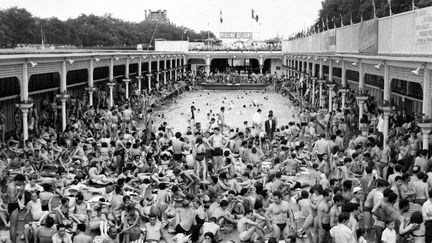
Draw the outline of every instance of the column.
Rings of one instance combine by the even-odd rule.
[[[384,63],[384,87],[383,100],[390,102],[390,96],[391,92],[390,83],[391,82],[390,77],[390,69],[388,64],[386,63]],[[423,92],[424,94],[430,92]],[[364,84],[363,85],[364,87]]]
[[[164,62],[164,67],[163,76],[164,84],[166,84],[167,80],[166,74],[167,68],[167,60],[165,57]]]
[[[187,67],[186,63],[187,63],[186,57],[187,56],[183,55],[183,73],[186,74],[186,65]]]
[[[286,63],[287,67],[287,71],[286,76],[289,77],[290,76],[291,68],[290,63],[291,59],[289,58],[287,58],[287,65]]]
[[[357,97],[356,98],[358,102],[359,110],[359,119],[358,123],[360,126],[360,122],[363,116],[363,112],[364,102],[369,98],[365,96],[359,96]]]
[[[156,66],[156,90],[159,90],[160,84],[160,59],[158,56]]]
[[[67,74],[66,61],[63,61],[62,64],[61,74],[60,81],[60,91],[62,94],[65,90],[66,91]]]
[[[17,105],[20,109],[22,113],[22,117],[23,121],[22,126],[23,124],[23,139],[25,143],[26,139],[27,141],[29,136],[28,131],[28,113],[30,108],[33,107],[33,103],[24,103]]]
[[[418,123],[420,124],[416,124],[422,129],[422,139],[423,149],[429,150],[429,139],[430,133],[432,129],[432,123]]]
[[[328,79],[331,83],[333,80],[333,64],[331,59],[329,59],[329,75]]]
[[[113,58],[110,59],[109,70],[109,81],[112,82],[113,82],[114,78],[114,71],[113,73],[114,66],[114,62]]]
[[[126,99],[129,99],[129,84],[131,80],[127,78],[128,79],[123,79],[124,84],[125,82],[126,90]]]
[[[62,97],[60,98],[61,104],[62,120],[62,131],[65,131],[66,127],[66,123],[67,119],[66,114],[66,102],[67,98],[66,97]]]
[[[430,81],[431,77],[430,72],[427,68],[427,64],[424,70],[424,78],[423,83],[424,81],[423,90],[423,100],[422,113],[429,117],[430,119],[431,115],[431,102],[430,85]]]
[[[148,79],[148,92],[151,92],[151,80],[152,74],[150,73],[146,75]]]
[[[206,76],[208,77],[210,73],[210,63],[211,65],[210,60],[209,56],[207,56],[206,61]]]
[[[260,75],[261,74],[263,74],[263,68],[264,60],[262,55],[260,55],[259,60]]]
[[[109,106],[112,107],[114,106],[113,91],[114,85],[115,87],[115,82],[108,82],[107,84],[109,88]]]
[[[342,104],[341,107],[343,109],[345,109],[346,97],[346,96],[349,91],[349,89],[345,89],[343,88],[339,90],[341,92],[342,98],[342,102],[341,100]]]
[[[150,94],[151,90],[151,85],[152,69],[152,61],[151,57],[149,57],[148,68],[148,74],[146,75],[148,78],[148,91]]]
[[[138,76],[136,77],[137,79],[138,84],[136,85],[138,85],[138,89],[139,93],[141,93],[142,87],[142,81],[141,81],[143,77],[142,76]]]
[[[389,118],[391,111],[391,107],[385,106],[383,108],[382,106],[383,114],[384,125],[383,128],[383,146],[385,146],[387,142],[388,138],[389,122]]]
[[[312,77],[316,77],[316,63],[315,58],[313,58],[312,65]]]
[[[317,80],[316,76],[315,78],[314,76],[312,79],[312,88],[311,92],[312,98],[312,107],[316,106],[315,105],[315,84]]]
[[[23,64],[23,71],[22,86],[20,90],[20,101],[23,102],[28,100],[29,99],[28,86],[29,79],[28,70],[28,64],[29,63],[25,62]]]
[[[88,104],[89,106],[93,106],[93,94],[96,89],[97,88],[91,87],[86,87],[85,89],[88,93]]]
[[[93,98],[94,86],[94,77],[93,73],[94,69],[94,63],[93,59],[90,59],[88,73],[88,86],[87,90],[89,95],[88,100],[90,106],[93,106]]]
[[[364,79],[364,75],[363,64],[360,60],[359,63],[359,91],[361,90],[360,94],[362,92],[364,92],[365,84]]]
[[[319,85],[319,105],[322,109],[323,105],[323,101],[322,92],[324,81],[322,80],[320,80],[318,81]]]
[[[129,78],[130,73],[129,68],[130,61],[129,57],[126,57],[125,72],[125,78],[122,80],[125,84],[125,90],[126,88],[125,96],[126,94],[126,99],[129,99],[129,84],[131,80]]]
[[[328,84],[328,89],[329,103],[328,108],[329,106],[329,112],[333,111],[332,110],[332,103],[333,89],[335,88],[335,84],[330,84],[329,86]]]
[[[306,73],[309,74],[310,74],[310,66],[308,61],[306,59]]]
[[[129,57],[126,57],[125,72],[125,78],[128,79],[129,79],[129,78],[130,70],[129,72],[130,61]]]
[[[141,93],[142,87],[142,82],[141,84],[142,76],[142,60],[140,55],[138,63],[138,74],[136,78],[137,78],[138,85],[138,89],[139,93]]]
[[[324,76],[323,65],[323,60],[320,59],[319,68],[319,79],[322,80],[323,80]]]
[[[178,69],[176,66],[174,69],[174,81],[177,82],[178,78],[178,74],[177,71],[178,73]]]
[[[345,87],[343,88],[347,87],[347,85],[346,72],[345,63],[342,59],[341,68],[341,83],[342,87]]]
[[[173,80],[174,76],[174,60],[171,56],[170,61],[170,80]],[[208,64],[208,72],[209,70],[208,74],[210,74],[210,64]]]
[[[60,82],[60,92],[61,94],[56,98],[60,98],[61,104],[62,124],[62,130],[63,132],[66,128],[67,115],[66,114],[66,101],[69,96],[66,89],[67,76],[66,61],[63,61],[62,64],[62,70]]]

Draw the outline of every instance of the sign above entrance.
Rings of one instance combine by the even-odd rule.
[[[417,44],[428,43],[432,42],[432,8],[426,8],[422,9],[416,10],[415,17],[415,39]]]
[[[220,38],[223,39],[252,39],[252,32],[220,32]]]

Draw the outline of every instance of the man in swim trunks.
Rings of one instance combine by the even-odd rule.
[[[180,140],[181,136],[182,136],[180,132],[176,132],[175,135],[175,139],[172,140],[172,145],[173,153],[174,153],[173,157],[175,161],[180,162],[182,158],[182,154],[184,147],[184,142],[183,142]]]
[[[20,208],[19,201],[22,197],[24,193],[25,176],[21,174],[17,174],[19,175],[16,175],[13,182],[9,184],[7,188],[8,200],[8,212],[10,216],[10,229],[9,229],[11,237],[12,242],[16,242],[17,228],[18,224],[19,212]]]
[[[273,229],[273,236],[277,239],[281,239],[281,233],[282,235],[282,240],[288,241],[288,237],[287,237],[290,232],[290,228],[295,226],[293,221],[294,217],[292,210],[291,210],[288,202],[282,200],[283,197],[281,191],[274,191],[273,194],[273,202],[268,208],[265,215],[267,219],[267,223],[269,228]],[[291,226],[287,224],[288,220],[292,221],[291,222]],[[287,218],[289,214],[289,219]]]
[[[319,203],[318,208],[318,217],[319,241],[320,243],[331,242],[330,232],[330,212],[331,206],[330,204],[332,196],[332,193],[330,189],[327,189],[323,191],[323,200]]]
[[[214,168],[217,172],[222,163],[223,150],[223,146],[227,141],[227,139],[220,133],[220,129],[216,127],[215,129],[214,127],[214,134],[208,138],[207,143],[209,147],[212,151],[212,155],[214,164]]]

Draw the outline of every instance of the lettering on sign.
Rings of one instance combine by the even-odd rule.
[[[415,17],[415,39],[417,44],[420,44],[432,42],[432,8],[430,7],[428,8],[420,9],[416,10]]]
[[[223,39],[252,39],[252,32],[221,32],[220,34],[220,38]]]

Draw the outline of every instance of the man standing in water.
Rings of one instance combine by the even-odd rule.
[[[16,242],[17,230],[19,215],[20,206],[19,205],[19,200],[22,198],[24,191],[25,176],[21,174],[17,174],[19,175],[16,175],[13,182],[9,184],[7,189],[8,199],[8,212],[10,216],[10,227],[9,232],[10,230],[11,241],[14,243]]]
[[[191,112],[189,117],[188,118],[188,122],[190,126],[190,127],[194,128],[195,126],[195,113],[194,113],[196,109],[195,106],[191,106]]]
[[[218,114],[218,122],[221,129],[221,133],[222,132],[224,127],[228,127],[225,123],[225,112],[224,114],[225,108],[223,107],[221,107],[220,112]]]

